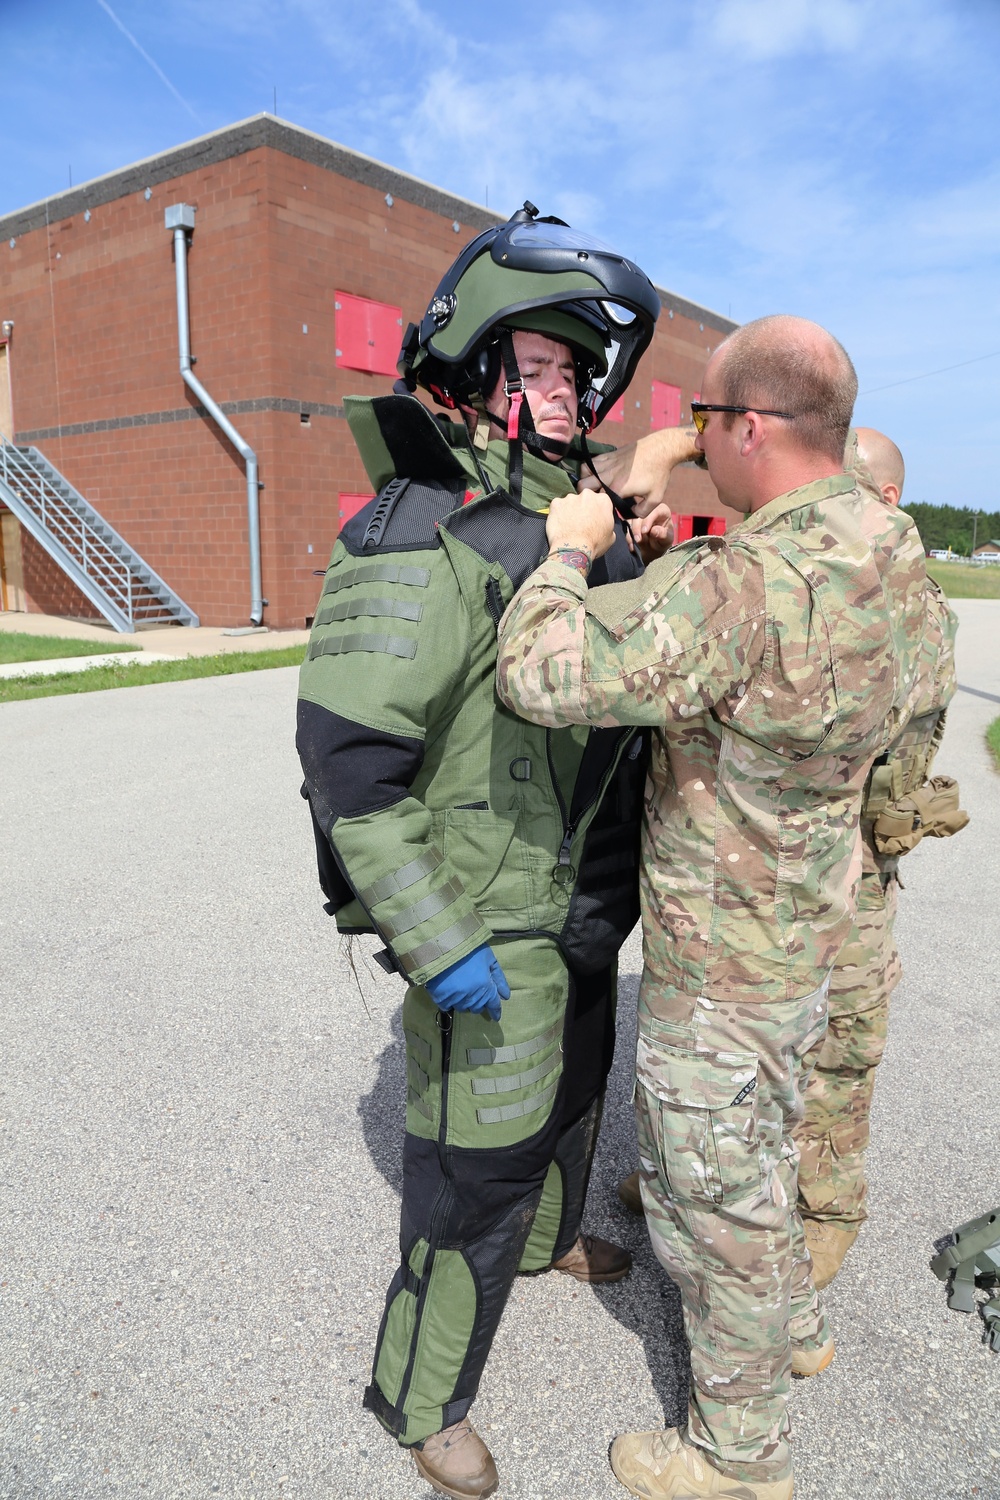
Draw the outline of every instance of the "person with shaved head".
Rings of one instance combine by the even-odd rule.
[[[500,625],[497,690],[505,705],[537,725],[650,728],[653,744],[643,843],[643,973],[639,998],[636,1105],[642,1194],[653,1249],[680,1291],[693,1369],[687,1428],[621,1435],[610,1448],[613,1472],[629,1493],[655,1500],[710,1496],[746,1500],[788,1500],[793,1491],[786,1408],[790,1373],[817,1374],[834,1356],[830,1327],[815,1289],[796,1202],[795,1128],[812,1055],[826,1033],[828,979],[851,926],[861,861],[858,822],[861,794],[874,759],[892,742],[902,721],[924,623],[924,553],[911,521],[843,470],[857,381],[841,344],[815,323],[780,315],[741,327],[714,352],[692,411],[697,434],[686,448],[670,431],[596,460],[603,481],[644,508],[660,498],[672,465],[702,453],[722,501],[746,517],[724,537],[699,537],[668,552],[633,583],[588,588],[589,562],[611,544],[614,512],[604,493],[553,500],[547,526],[550,553],[514,598]]]
[[[876,429],[862,427],[855,430],[855,454],[850,453],[850,444],[844,461],[860,473],[865,468],[886,504],[898,505],[901,500],[905,476],[905,466],[901,451],[891,439]]]
[[[947,778],[931,778],[934,756],[943,734],[946,709],[955,691],[954,645],[957,620],[937,584],[928,579],[926,624],[907,726],[868,777],[861,812],[863,868],[855,923],[833,969],[829,994],[830,1026],[805,1091],[805,1114],[793,1133],[800,1156],[798,1179],[799,1208],[812,1261],[814,1286],[823,1290],[838,1273],[867,1216],[865,1159],[870,1137],[870,1115],[876,1070],[885,1050],[890,998],[903,973],[894,938],[899,859],[924,835],[947,836],[963,826],[968,817],[958,810],[957,789]],[[844,465],[891,507],[900,504],[905,475],[902,453],[886,435],[871,428],[858,428],[847,447]],[[916,797],[924,798],[917,819]]]

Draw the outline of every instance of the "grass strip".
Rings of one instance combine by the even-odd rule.
[[[979,565],[943,562],[936,560],[927,560],[927,573],[938,582],[948,598],[1000,598],[1000,564],[989,564]]]
[[[301,665],[306,647],[297,645],[284,648],[245,652],[237,651],[208,656],[182,658],[172,662],[120,665],[110,662],[105,666],[94,666],[78,672],[0,680],[0,703],[51,696],[122,688]]]
[[[6,664],[75,657],[87,655],[107,654],[140,651],[140,646],[114,641],[90,641],[71,638],[40,636],[22,632],[0,631],[0,664]]]
[[[993,756],[996,768],[1000,772],[1000,716],[989,725],[986,734],[987,744]]]

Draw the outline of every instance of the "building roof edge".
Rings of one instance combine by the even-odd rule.
[[[222,128],[50,196],[0,217],[0,238],[17,237],[45,224],[59,221],[148,187],[152,189],[185,173],[266,145],[438,213],[447,214],[479,229],[497,222],[496,215],[487,209],[347,147],[265,112]]]
[[[434,186],[419,178],[264,111],[35,202],[0,217],[0,241],[9,240],[144,189],[153,189],[187,172],[267,146],[459,222],[478,231],[498,222],[498,214],[483,206]],[[662,288],[656,288],[664,308],[728,334],[738,326],[735,322]]]

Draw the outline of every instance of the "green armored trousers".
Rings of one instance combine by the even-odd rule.
[[[440,1013],[423,987],[409,988],[403,1006],[408,1078],[399,1268],[390,1284],[365,1405],[407,1447],[463,1418],[471,1405],[515,1275],[544,1269],[571,1248],[579,1232],[603,1095],[614,1047],[615,979],[611,968],[587,978],[570,973],[554,943],[543,938],[519,938],[493,943],[512,990],[499,1024],[473,1012]]]

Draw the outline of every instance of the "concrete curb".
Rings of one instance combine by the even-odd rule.
[[[177,661],[186,658],[153,652],[108,652],[104,653],[66,658],[52,658],[0,665],[0,678],[11,679],[39,676],[50,676],[84,671],[113,664],[124,664],[142,666],[155,663]]]

